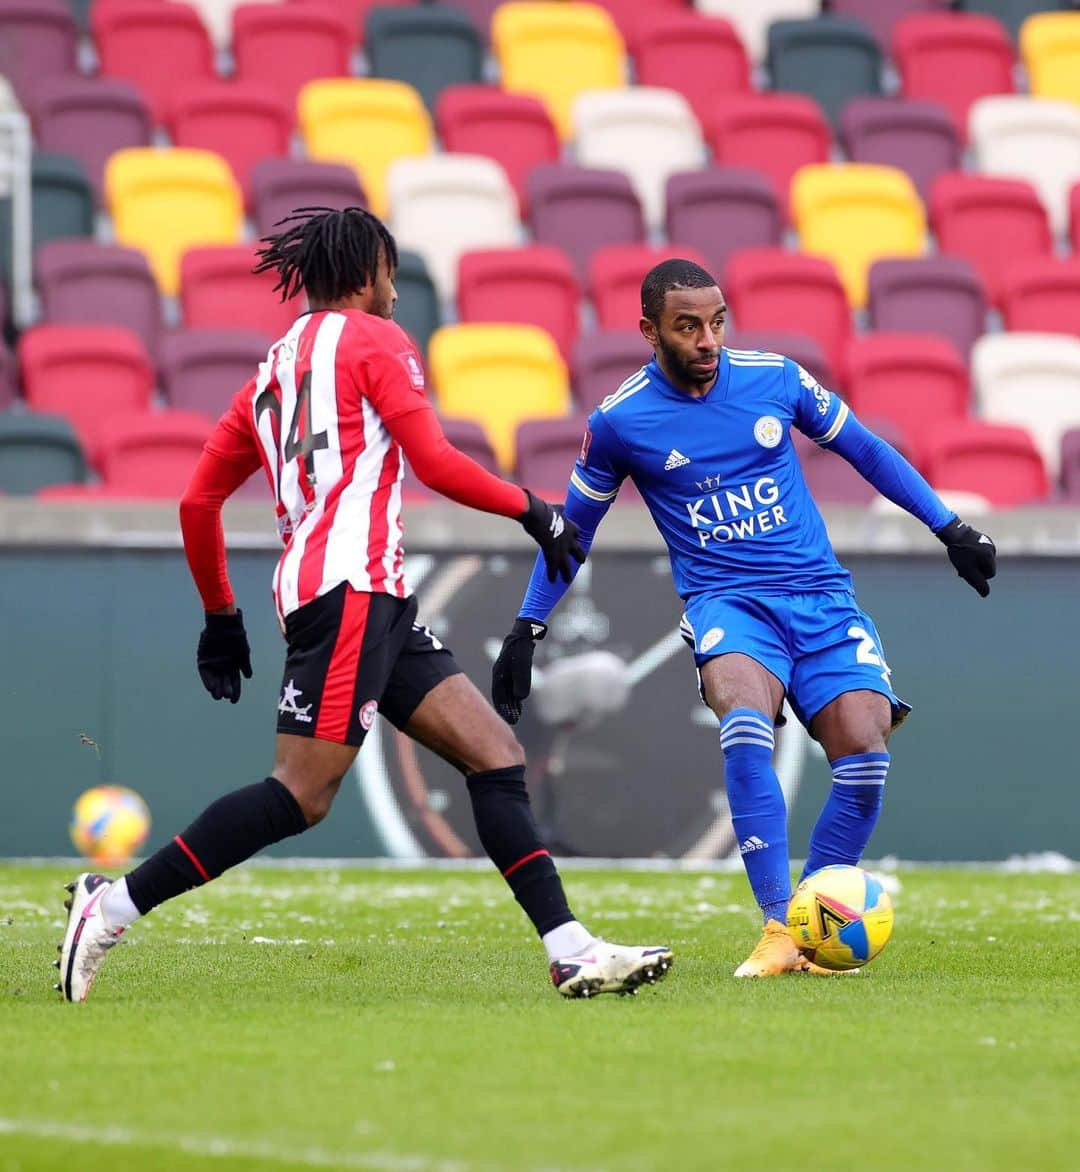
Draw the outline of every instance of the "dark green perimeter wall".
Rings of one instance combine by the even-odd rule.
[[[0,576],[2,789],[0,856],[70,855],[66,824],[73,799],[99,780],[131,785],[145,796],[155,817],[151,846],[164,842],[219,792],[263,778],[270,771],[283,648],[268,595],[273,553],[236,552],[230,568],[252,640],[255,674],[238,706],[212,702],[198,683],[193,657],[202,615],[179,551],[8,549]],[[991,598],[983,602],[958,581],[943,558],[849,556],[861,604],[878,624],[899,691],[916,711],[895,739],[885,810],[869,855],[931,860],[989,860],[1042,850],[1080,856],[1077,671],[1080,660],[1080,560],[1019,558],[1004,561]],[[534,783],[544,824],[561,849],[590,854],[679,855],[692,848],[722,805],[722,769],[715,731],[697,706],[689,655],[673,651],[638,685],[624,711],[553,742],[548,730],[522,725],[523,740],[548,763]],[[562,654],[603,647],[631,662],[670,635],[681,611],[662,561],[651,555],[598,552],[581,587],[566,600]],[[486,693],[490,649],[512,620],[531,558],[483,556],[456,586],[443,584],[438,612],[424,615],[447,639]],[[385,854],[387,841],[360,794],[361,780],[350,776],[327,822],[274,851],[277,856],[368,856]],[[424,798],[472,846],[462,784],[448,768],[421,754]],[[825,760],[810,753],[792,806],[792,853],[799,857],[829,782]],[[391,736],[383,736],[390,789],[417,841],[433,854],[445,851],[402,773]],[[454,559],[438,553],[429,580]]]

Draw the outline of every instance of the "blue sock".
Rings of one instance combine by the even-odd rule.
[[[739,848],[752,890],[766,920],[775,919],[785,922],[790,894],[790,865],[788,851],[786,808],[780,784],[772,764],[774,738],[772,721],[761,712],[748,708],[731,710],[721,723],[720,738],[725,765],[726,792]]]
[[[802,877],[824,866],[835,864],[857,865],[867,846],[879,816],[890,759],[889,753],[874,752],[841,757],[832,762],[834,784],[810,837],[808,857]]]

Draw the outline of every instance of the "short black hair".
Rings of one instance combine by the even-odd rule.
[[[281,300],[286,301],[303,289],[311,302],[324,303],[342,300],[372,284],[376,278],[380,254],[384,255],[392,273],[397,268],[398,254],[395,240],[381,220],[365,209],[351,206],[340,210],[324,207],[307,206],[299,208],[275,223],[274,227],[288,225],[284,230],[261,238],[266,245],[255,252],[260,259],[253,272],[260,273],[276,270],[279,279],[273,289],[281,291]]]
[[[659,322],[667,291],[677,288],[707,288],[718,285],[717,280],[706,270],[694,262],[684,258],[670,258],[656,265],[644,277],[641,287],[641,302],[643,315],[655,323]]]

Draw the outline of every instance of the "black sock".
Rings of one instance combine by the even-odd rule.
[[[307,829],[307,822],[294,796],[280,781],[271,777],[259,783],[230,792],[209,805],[189,827],[126,876],[128,892],[136,908],[142,915],[169,899],[210,880],[269,845]]]
[[[510,886],[516,898],[541,936],[558,926],[575,918],[568,906],[559,875],[548,851],[541,842],[532,814],[524,778],[524,765],[472,774],[466,778],[477,829],[483,847]]]

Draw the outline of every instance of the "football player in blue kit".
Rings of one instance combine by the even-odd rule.
[[[654,267],[643,280],[641,331],[655,355],[593,411],[569,485],[565,514],[577,523],[585,550],[625,477],[634,481],[668,547],[674,584],[686,607],[680,630],[694,652],[702,697],[719,719],[728,803],[748,878],[764,918],[764,933],[735,976],[768,976],[793,971],[826,973],[800,956],[785,929],[791,888],[785,800],[773,766],[774,728],[785,699],[828,756],[834,783],[810,838],[805,874],[829,864],[857,864],[876,825],[889,766],[888,738],[911,709],[897,695],[873,620],[856,604],[850,573],[839,564],[803,476],[790,433],[792,426],[847,459],[879,492],[924,522],[945,546],[957,573],[985,598],[996,569],[994,543],[958,518],[904,458],[860,423],[846,404],[793,361],[777,354],[724,348],[725,301],[714,277],[693,262],[673,258]],[[534,646],[568,584],[550,581],[538,560],[516,620],[494,665],[492,693],[497,712],[513,725],[529,692]]]

